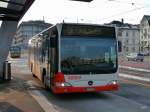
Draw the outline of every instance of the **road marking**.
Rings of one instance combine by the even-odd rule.
[[[142,72],[150,72],[150,70],[138,68],[136,68],[125,66],[119,66],[119,68],[123,68],[131,70],[141,71]]]
[[[38,102],[45,112],[59,112],[54,108],[53,104],[48,101],[48,100],[40,91],[36,90],[30,90],[28,91],[31,96]]]
[[[145,86],[149,88],[150,88],[150,85],[148,84],[138,82],[135,80],[131,80],[123,79],[119,79],[128,83],[137,84]]]
[[[41,91],[37,90],[35,90],[36,88],[33,83],[33,81],[27,81],[26,83],[28,84],[29,88],[29,90],[28,91],[31,96],[38,102],[45,112],[58,112],[54,107],[52,103],[51,105],[51,101],[50,103],[46,97],[45,97]]]
[[[128,78],[133,79],[139,80],[142,81],[150,82],[150,79],[148,78],[141,77],[137,76],[130,75],[121,73],[119,73],[119,76]]]
[[[104,93],[107,94],[110,96],[110,95],[114,98],[118,99],[125,102],[129,104],[127,107],[127,108],[130,107],[130,109],[128,110],[134,111],[135,112],[135,111],[136,110],[136,112],[138,111],[139,109],[139,112],[150,112],[148,110],[150,109],[149,106],[148,106],[144,104],[131,99],[126,97],[117,95],[118,94],[110,93]],[[132,109],[134,109],[136,109],[134,110]],[[136,107],[135,108],[135,106],[136,106]],[[133,107],[134,108],[132,108],[132,107]]]

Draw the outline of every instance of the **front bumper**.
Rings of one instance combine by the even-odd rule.
[[[108,85],[99,86],[85,87],[76,87],[72,86],[66,87],[52,87],[52,91],[57,94],[66,93],[77,93],[92,92],[107,91],[117,91],[119,89],[119,85],[117,84],[110,84]]]

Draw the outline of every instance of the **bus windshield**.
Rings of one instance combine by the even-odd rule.
[[[12,52],[20,52],[20,47],[11,47],[10,50]]]
[[[116,40],[113,38],[106,38],[88,37],[80,37],[80,38],[76,36],[65,36],[61,37],[61,71],[65,74],[98,74],[111,73],[115,73],[117,70],[117,45]]]

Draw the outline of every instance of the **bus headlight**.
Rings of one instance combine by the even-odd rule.
[[[110,85],[116,85],[117,84],[117,80],[112,80],[114,81],[111,81],[107,84]]]
[[[63,83],[61,83],[61,86],[64,87],[66,85]]]
[[[117,84],[117,81],[112,81],[112,84],[115,85]]]
[[[57,82],[54,84],[58,87],[65,87],[72,86],[72,85],[66,82]]]

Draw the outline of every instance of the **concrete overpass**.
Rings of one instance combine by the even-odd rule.
[[[15,34],[17,27],[19,21],[24,15],[33,3],[36,0],[0,0],[0,19],[2,22],[0,29],[0,78],[2,78],[3,68],[3,64],[7,57],[8,56],[9,48],[11,45],[12,40]]]

